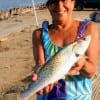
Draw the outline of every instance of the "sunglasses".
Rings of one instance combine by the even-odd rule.
[[[63,3],[67,3],[68,0],[52,0],[48,0],[46,4],[48,6],[54,4],[56,4],[60,1],[65,2]],[[75,0],[70,0],[73,1]]]

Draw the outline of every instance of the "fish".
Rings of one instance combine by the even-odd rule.
[[[82,38],[64,47],[45,63],[41,68],[38,73],[39,78],[37,78],[39,79],[35,81],[30,84],[29,87],[19,94],[18,99],[19,100],[26,100],[31,96],[37,92],[42,89],[46,86],[51,83],[53,83],[57,81],[66,75],[71,68],[79,59],[84,57],[87,49],[88,49],[91,39],[91,35],[87,35]]]

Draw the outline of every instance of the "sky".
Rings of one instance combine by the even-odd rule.
[[[27,6],[32,6],[32,0],[0,0],[0,10],[3,10],[12,8],[16,7],[14,8]],[[35,4],[35,5],[44,3],[48,0],[33,0]]]

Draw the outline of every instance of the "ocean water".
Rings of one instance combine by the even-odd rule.
[[[12,8],[17,8],[29,6],[33,6],[32,0],[0,0],[0,10],[8,10]],[[37,5],[45,3],[47,0],[33,0],[35,5]]]

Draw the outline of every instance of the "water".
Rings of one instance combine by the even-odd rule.
[[[30,6],[34,5],[32,4],[32,0],[0,0],[0,10],[8,10],[12,8],[18,8],[23,7]],[[35,5],[37,5],[45,3],[47,0],[33,0]]]

